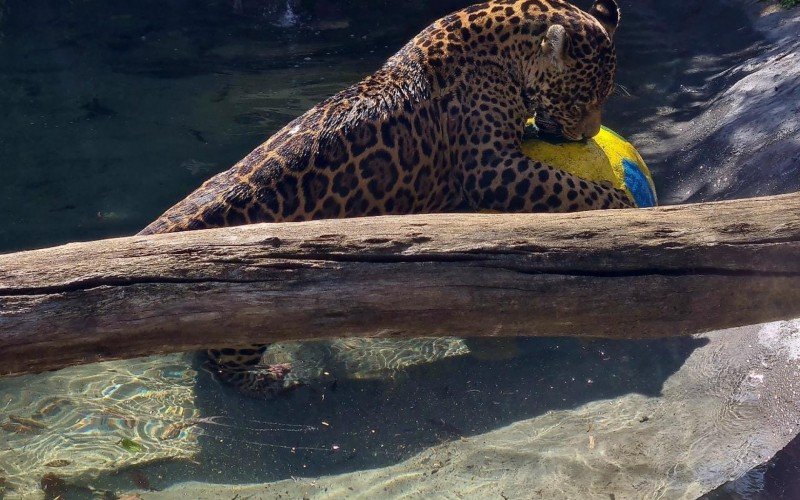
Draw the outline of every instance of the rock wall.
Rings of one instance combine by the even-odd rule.
[[[728,199],[785,193],[800,190],[800,35],[800,10],[787,10],[749,0],[728,1],[730,8],[744,7],[751,17],[755,29],[764,37],[763,41],[752,43],[752,51],[740,53],[741,59],[730,67],[722,67],[707,79],[704,88],[719,88],[719,92],[711,92],[693,103],[694,112],[687,116],[677,113],[663,117],[658,124],[632,136],[631,140],[642,148],[642,154],[660,171],[659,188],[668,195],[661,199],[667,204]]]

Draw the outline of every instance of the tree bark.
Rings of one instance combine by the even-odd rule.
[[[56,369],[75,364],[221,346],[341,336],[576,336],[635,339],[685,335],[747,324],[800,317],[800,192],[784,196],[642,210],[604,211],[554,215],[515,215],[451,214],[369,218],[261,225],[70,244],[53,248],[0,256],[0,374],[9,375]]]

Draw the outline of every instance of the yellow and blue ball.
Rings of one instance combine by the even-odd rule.
[[[523,153],[534,159],[579,176],[587,180],[602,182],[609,182],[615,187],[626,191],[639,208],[653,207],[658,205],[656,190],[650,171],[636,149],[626,140],[608,128],[603,127],[597,136],[582,142],[551,142],[537,138],[525,140],[522,145]]]

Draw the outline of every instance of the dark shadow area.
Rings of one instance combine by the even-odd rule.
[[[702,497],[701,500],[753,500],[796,499],[800,498],[800,436],[796,436],[792,442],[779,452],[767,463],[752,470],[742,478],[736,481],[726,484]]]
[[[202,424],[201,450],[194,464],[156,464],[140,469],[154,488],[160,488],[190,480],[225,483],[262,483],[299,476],[310,477],[377,468],[403,461],[431,446],[463,437],[478,435],[552,411],[569,410],[591,402],[633,393],[658,397],[665,380],[677,371],[694,350],[706,344],[706,340],[689,338],[652,341],[580,341],[572,339],[508,339],[519,352],[513,359],[482,360],[472,355],[416,366],[383,380],[326,380],[314,387],[304,387],[277,399],[267,401],[245,397],[218,383],[208,372],[200,372],[196,392],[196,405],[204,417],[214,417],[217,424]],[[126,475],[122,483],[133,481]]]

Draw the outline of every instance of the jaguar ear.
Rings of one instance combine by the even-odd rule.
[[[610,39],[613,39],[614,34],[619,24],[620,18],[620,10],[615,0],[596,0],[589,11],[590,14],[596,18],[605,29]]]
[[[541,48],[544,56],[550,58],[552,63],[559,69],[563,69],[566,56],[567,44],[568,42],[566,29],[561,25],[556,24],[549,27],[541,43]]]

